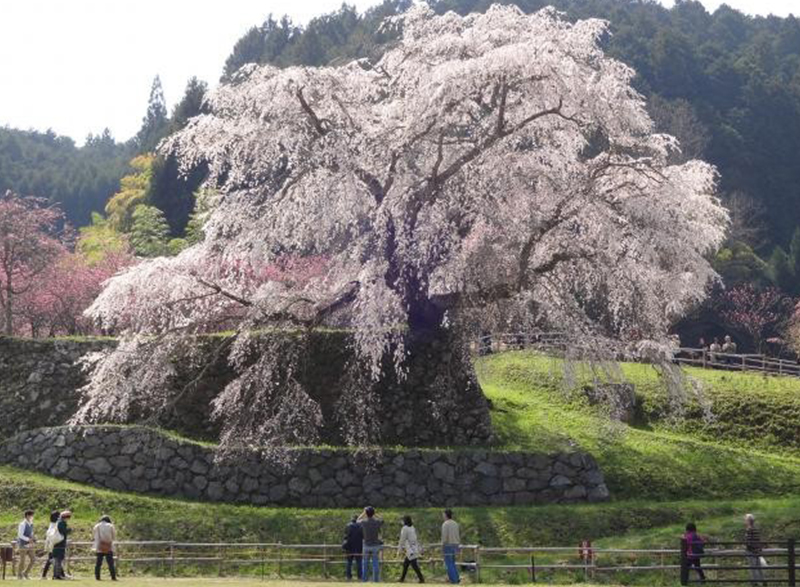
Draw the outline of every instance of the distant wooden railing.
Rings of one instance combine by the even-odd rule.
[[[679,348],[675,355],[675,362],[682,364],[706,368],[740,371],[756,371],[780,375],[800,376],[800,366],[797,362],[779,358],[775,358],[757,354],[741,354],[717,352],[712,352],[705,349],[689,348]]]
[[[752,371],[770,374],[800,377],[800,364],[796,361],[771,357],[759,354],[747,354],[712,352],[707,349],[681,347],[675,349],[673,359],[674,363],[704,368],[738,371]],[[479,337],[472,345],[472,352],[481,356],[509,350],[520,350],[529,349],[558,354],[565,352],[569,345],[563,332],[531,332],[529,333],[501,333]]]

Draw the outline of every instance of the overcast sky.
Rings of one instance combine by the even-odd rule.
[[[151,83],[155,75],[160,74],[169,108],[181,97],[187,81],[193,74],[213,85],[219,79],[224,61],[238,38],[250,27],[261,23],[269,13],[287,14],[297,23],[305,23],[313,16],[338,9],[343,0],[118,0],[0,0],[0,125],[41,130],[49,128],[60,134],[71,136],[80,144],[89,132],[98,133],[107,125],[118,140],[127,140],[138,130],[145,111]],[[785,15],[800,12],[799,0],[727,0],[727,4],[748,13]],[[378,0],[347,0],[362,11]],[[715,9],[722,0],[702,0],[709,10]],[[673,0],[660,0],[669,7]]]

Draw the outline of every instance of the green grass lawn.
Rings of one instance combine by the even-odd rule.
[[[579,369],[572,389],[565,387],[563,366],[560,361],[527,352],[513,352],[484,358],[478,361],[477,368],[484,392],[493,404],[493,424],[503,447],[524,450],[556,450],[577,447],[592,453],[600,463],[613,497],[620,500],[635,499],[663,500],[774,496],[796,493],[800,486],[800,452],[792,444],[799,435],[800,379],[769,377],[694,369],[689,372],[704,384],[703,397],[708,398],[717,417],[717,423],[706,424],[699,418],[697,401],[689,402],[688,419],[672,422],[665,408],[666,394],[656,372],[648,365],[626,364],[621,367],[622,380],[632,382],[636,387],[638,399],[638,422],[631,426],[611,422],[577,397],[574,390],[591,381],[592,373]],[[743,416],[719,413],[722,407],[734,412],[731,397],[736,397],[738,404],[770,405],[766,414],[779,413],[782,417],[762,426],[776,431],[772,436],[749,439]],[[793,442],[781,443],[781,437],[791,437]]]

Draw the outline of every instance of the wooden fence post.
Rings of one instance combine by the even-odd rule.
[[[278,561],[278,576],[282,578],[282,557],[283,559],[282,543],[278,541],[278,554],[279,552]]]
[[[788,563],[789,587],[796,587],[796,563],[795,544],[795,540],[796,539],[792,538],[788,540],[787,548],[788,546]]]
[[[480,566],[480,545],[475,546],[475,563],[476,583],[481,583]]]
[[[531,552],[530,559],[530,569],[531,581],[532,583],[536,583],[535,562],[534,554],[535,553]]]
[[[687,554],[688,548],[688,540],[682,537],[680,544],[680,582],[682,586],[688,585],[689,575],[689,562]]]
[[[265,578],[265,571],[266,545],[261,544],[259,547],[260,560],[261,574],[261,580],[263,581]]]
[[[174,544],[172,541],[170,544],[170,558],[171,574],[174,578],[175,574],[175,559]]]

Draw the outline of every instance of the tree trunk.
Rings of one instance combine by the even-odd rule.
[[[398,379],[389,368],[387,378],[379,385],[381,408],[381,430],[382,442],[418,445],[468,445],[491,443],[492,435],[489,405],[478,383],[467,343],[452,331],[439,326],[432,328],[412,329],[406,339],[406,377]]]
[[[6,287],[5,306],[4,308],[5,312],[4,328],[4,332],[7,336],[11,336],[13,333],[13,331],[12,299],[13,295],[11,290],[10,281]]]

